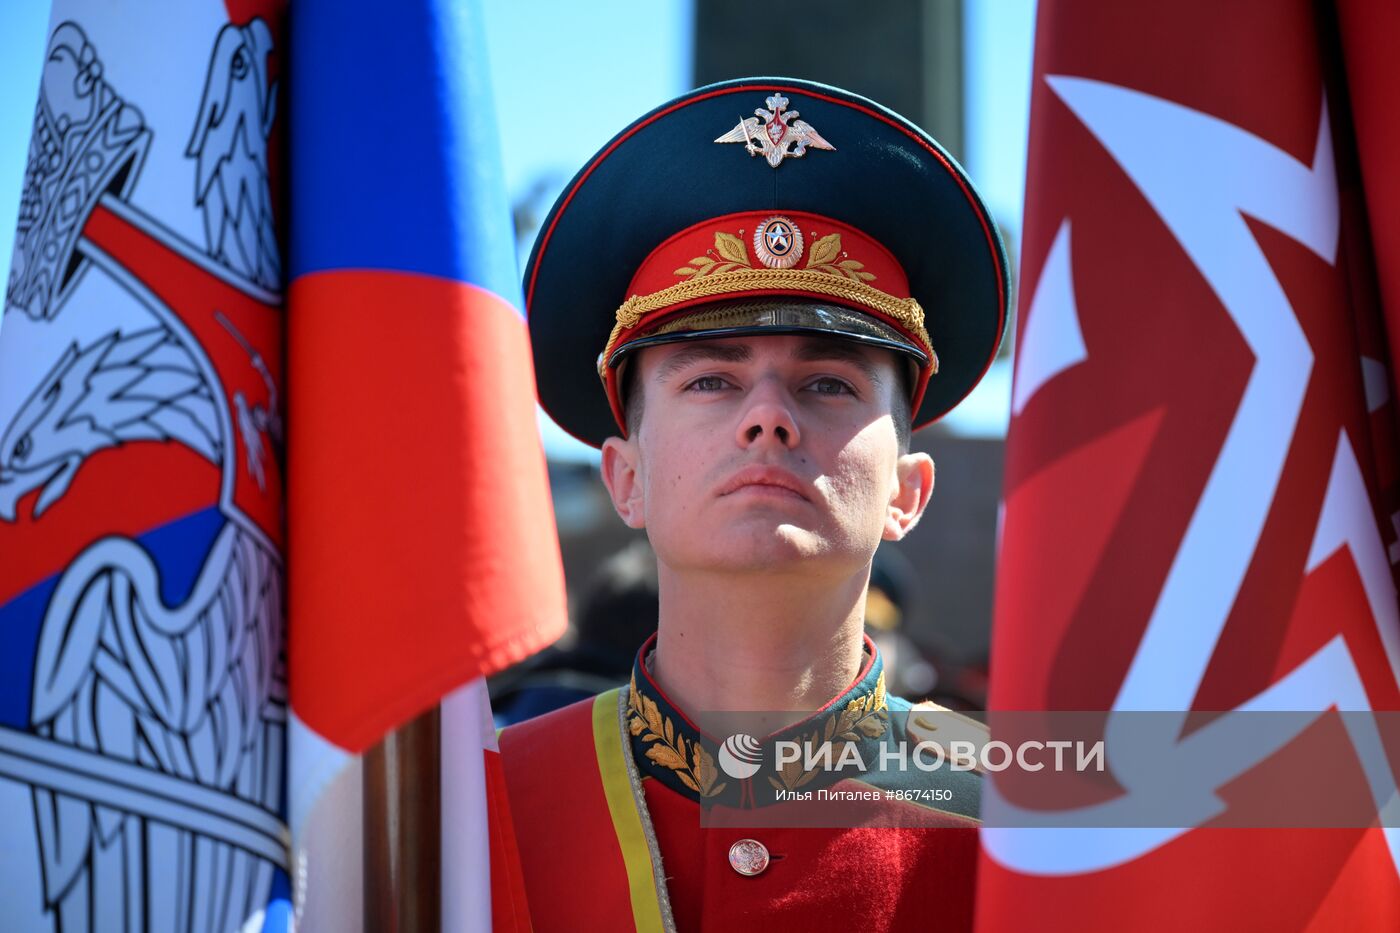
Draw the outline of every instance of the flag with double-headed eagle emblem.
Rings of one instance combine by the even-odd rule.
[[[120,3],[57,0],[52,7],[24,175],[0,337],[0,852],[0,927],[16,932],[286,930],[290,914],[284,761],[288,698],[284,646],[283,391],[278,149],[283,119],[281,1]]]
[[[486,839],[509,854],[510,829],[491,794],[500,779],[482,677],[552,640],[564,625],[562,577],[534,411],[534,389],[475,7],[298,2],[298,72],[284,68],[284,0],[165,0],[136,4],[55,0],[45,46],[0,334],[0,907],[5,931],[257,931],[300,929],[361,929],[359,752],[414,715],[443,702],[444,928],[525,927],[508,871],[487,869]],[[287,175],[296,176],[296,197],[281,200]]]
[[[987,796],[978,905],[979,930],[1392,930],[1400,928],[1400,829],[1394,821],[1395,729],[1340,728],[1337,718],[1400,710],[1396,442],[1397,228],[1396,115],[1373,81],[1394,83],[1395,14],[1379,3],[1314,4],[1303,0],[1154,4],[1041,2],[1038,16],[1019,328],[994,626],[991,701],[995,710],[1102,710],[1105,734],[1136,734],[1135,760],[1108,753],[1112,794],[1045,813],[998,781]],[[1365,801],[1372,819],[1323,827],[1291,814],[1289,791],[1325,760],[1342,779],[1310,790]],[[1151,795],[1165,776],[1201,807],[1148,824],[1109,825],[1107,807]],[[1270,825],[1240,826],[1238,810],[1273,794]]]

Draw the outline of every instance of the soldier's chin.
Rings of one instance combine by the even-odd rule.
[[[715,550],[714,555],[716,562],[735,572],[778,572],[810,567],[811,562],[829,552],[829,544],[810,529],[788,523],[774,522],[769,526],[759,527],[757,523],[752,523]]]

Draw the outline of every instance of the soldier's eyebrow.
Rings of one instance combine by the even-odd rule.
[[[680,371],[694,363],[702,361],[715,361],[733,363],[748,362],[752,357],[752,350],[745,344],[736,344],[698,343],[686,347],[673,355],[660,365],[654,377],[657,381],[666,382]]]
[[[803,342],[794,353],[795,358],[804,362],[838,361],[847,363],[857,368],[876,387],[884,386],[885,381],[879,369],[864,350],[855,344],[837,340],[816,339]]]

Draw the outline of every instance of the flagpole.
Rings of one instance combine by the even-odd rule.
[[[392,931],[396,933],[437,933],[441,928],[441,849],[440,826],[441,800],[441,716],[437,706],[387,735],[385,739],[367,751],[363,758],[364,876],[363,900],[366,931]]]

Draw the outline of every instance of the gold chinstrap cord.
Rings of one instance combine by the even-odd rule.
[[[931,341],[924,326],[924,311],[914,298],[896,298],[863,282],[812,269],[760,269],[744,268],[689,279],[648,295],[632,295],[616,311],[616,321],[603,352],[602,361],[610,357],[623,331],[638,325],[647,314],[687,301],[753,291],[796,289],[809,293],[827,296],[858,308],[868,308],[883,314],[914,334],[925,351],[932,355]]]

